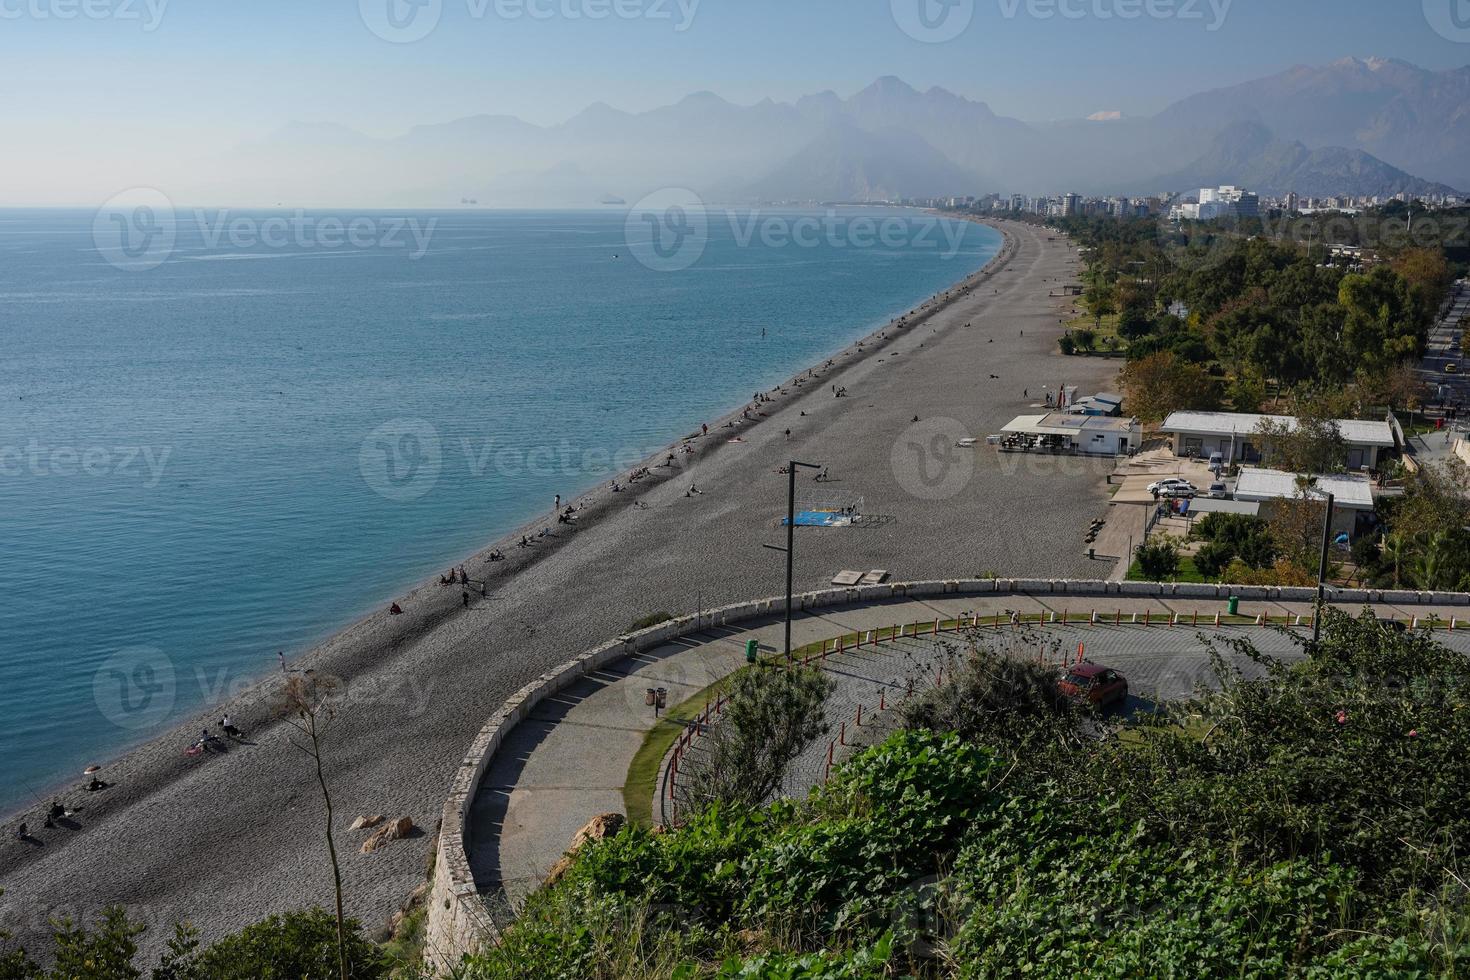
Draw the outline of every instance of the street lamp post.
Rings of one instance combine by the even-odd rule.
[[[1312,650],[1316,650],[1320,641],[1321,621],[1325,604],[1325,587],[1332,534],[1332,522],[1336,497],[1331,493],[1325,493],[1326,508],[1317,591],[1316,605],[1313,621],[1313,631]]]
[[[784,551],[786,556],[785,623],[785,654],[789,663],[791,658],[792,648],[791,640],[793,612],[795,517],[796,476],[798,468],[821,470],[821,465],[791,460],[788,466],[788,486],[787,541],[785,547],[766,545],[769,550]]]

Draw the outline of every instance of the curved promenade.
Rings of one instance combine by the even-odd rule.
[[[630,763],[655,719],[643,696],[648,687],[665,687],[672,707],[744,664],[745,640],[755,637],[765,652],[780,650],[784,599],[772,598],[734,605],[668,622],[600,645],[517,691],[481,730],[457,772],[444,811],[429,916],[427,948],[432,961],[443,967],[498,934],[486,895],[517,902],[535,888],[581,827],[598,814],[624,811],[622,791]],[[1139,692],[1167,698],[1189,690],[1207,659],[1196,634],[1209,629],[1231,595],[1242,598],[1241,612],[1248,617],[1311,617],[1314,590],[1206,585],[1029,580],[966,580],[827,590],[800,595],[792,642],[797,646],[901,623],[1016,612],[1046,618],[1070,614],[1066,642],[1079,633],[1099,655],[1135,658],[1119,662]],[[1378,614],[1409,622],[1437,622],[1446,640],[1470,654],[1470,595],[1332,589],[1330,602],[1351,613],[1371,604]],[[1097,626],[1078,623],[1095,612]],[[1181,625],[1167,626],[1176,613]]]

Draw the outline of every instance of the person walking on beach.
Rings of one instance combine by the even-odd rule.
[[[785,437],[788,442],[791,440],[792,431],[789,427],[785,431]]]
[[[470,605],[470,593],[466,590],[462,592],[462,599],[463,607],[467,609]]]
[[[702,435],[707,436],[709,430],[707,423],[702,424]]]

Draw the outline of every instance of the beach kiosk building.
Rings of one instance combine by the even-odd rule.
[[[1142,424],[1136,419],[1129,419],[1055,412],[1050,414],[1019,416],[1004,428],[1000,446],[1003,451],[1047,452],[1060,454],[1114,456],[1127,455],[1138,448],[1142,439]]]
[[[1184,411],[1171,414],[1161,426],[1161,432],[1170,435],[1174,454],[1179,457],[1206,459],[1219,452],[1225,463],[1256,463],[1261,461],[1262,449],[1259,428],[1263,419],[1293,427],[1298,423],[1295,417],[1238,413]],[[1353,470],[1376,470],[1381,454],[1401,447],[1394,425],[1387,421],[1336,420],[1347,446],[1348,452],[1347,466]]]

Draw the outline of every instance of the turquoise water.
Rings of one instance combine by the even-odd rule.
[[[179,212],[165,253],[122,256],[88,212],[0,211],[0,697],[0,808],[113,754],[275,666],[276,651],[299,652],[409,585],[550,507],[554,494],[573,495],[820,358],[987,262],[1001,243],[997,232],[969,223],[938,228],[918,213],[847,211],[795,245],[787,239],[799,212],[738,217],[711,216],[703,249],[690,267],[646,250],[621,213],[446,213],[415,216],[420,233],[436,222],[422,249],[397,215],[305,214],[283,235],[267,214],[234,213],[235,229],[221,235],[220,215]],[[333,219],[358,220],[359,236],[335,245]]]

